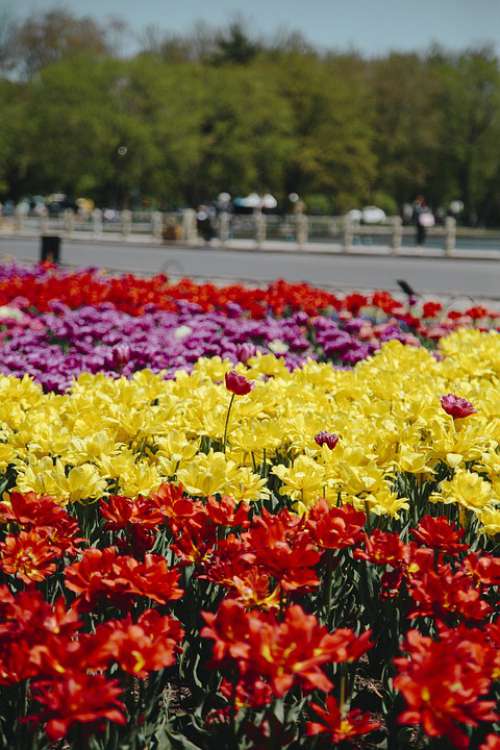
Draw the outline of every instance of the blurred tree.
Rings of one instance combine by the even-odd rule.
[[[113,88],[120,79],[123,64],[113,60],[99,60],[82,57],[62,61],[44,68],[36,79],[31,82],[26,92],[26,112],[36,114],[25,128],[26,136],[23,151],[26,162],[25,179],[26,190],[43,194],[56,191],[65,192],[75,197],[84,194],[101,197],[107,185],[117,179],[113,167],[113,156],[121,142],[120,122],[121,112],[116,110]]]
[[[27,166],[27,153],[25,148],[26,136],[28,128],[27,115],[24,99],[25,93],[14,83],[8,80],[0,79],[0,195],[8,195],[15,199],[19,199]]]
[[[117,19],[109,19],[107,23],[101,24],[89,17],[78,17],[63,8],[56,8],[33,14],[17,25],[13,33],[10,45],[13,64],[22,76],[29,79],[48,65],[70,56],[75,56],[83,53],[101,56],[116,54],[116,46],[120,36],[125,30],[125,25]]]
[[[440,134],[442,119],[442,85],[433,67],[428,65],[425,60],[415,54],[391,53],[388,57],[377,59],[367,66],[367,75],[374,118],[374,145],[379,164],[378,188],[395,199],[399,205],[406,201],[413,201],[416,195],[423,193],[432,204],[439,199],[439,188],[435,182],[435,176],[439,169],[440,145]]]
[[[433,207],[447,207],[452,199],[465,201],[464,219],[472,223],[500,223],[500,66],[493,49],[484,48],[453,54],[434,46],[425,54],[396,53],[370,60],[356,54],[315,50],[300,33],[283,30],[268,39],[254,35],[246,22],[238,18],[221,30],[202,23],[182,35],[151,29],[143,34],[138,54],[120,57],[120,44],[125,38],[122,24],[105,25],[56,8],[15,23],[7,14],[0,15],[0,198],[61,191],[73,196],[88,195],[101,204],[121,206],[142,203],[167,207],[211,200],[222,190],[235,194],[269,190],[282,199],[294,191],[317,209],[340,212],[369,203],[381,204],[390,214],[422,192]]]
[[[351,73],[348,66],[331,61],[326,63],[315,56],[306,56],[293,53],[284,57],[282,65],[273,68],[278,79],[281,94],[291,107],[293,114],[293,130],[296,145],[286,165],[286,191],[299,193],[307,198],[308,194],[325,193],[341,212],[367,199],[376,173],[376,161],[372,146],[373,135],[368,104],[368,94],[364,82]]]
[[[227,30],[218,33],[215,37],[215,42],[216,48],[214,53],[211,58],[211,62],[216,65],[227,64],[233,64],[244,65],[249,63],[255,59],[261,49],[260,43],[256,40],[251,38],[246,31],[244,22],[239,19],[230,24]]]
[[[492,49],[484,48],[458,55],[436,63],[442,83],[440,106],[442,114],[441,128],[438,134],[441,170],[443,177],[439,180],[440,194],[448,200],[459,198],[463,200],[465,207],[464,220],[472,224],[483,223],[499,205],[492,203],[492,196],[495,192],[500,165],[500,153],[497,146],[500,141],[500,70],[498,60]]]
[[[251,67],[227,66],[206,71],[204,86],[207,97],[205,116],[201,124],[202,146],[202,157],[190,190],[192,199],[213,197],[222,190],[239,195],[256,190],[268,190],[283,193],[284,174],[285,166],[295,148],[292,113],[286,100],[280,95],[275,82],[267,74],[267,68],[257,64]]]
[[[261,51],[265,54],[275,57],[292,54],[296,54],[310,56],[318,56],[317,50],[313,46],[300,31],[292,31],[282,28],[277,31],[266,45],[263,46]]]
[[[183,34],[167,32],[155,26],[148,26],[139,37],[140,53],[151,54],[158,58],[171,63],[196,62],[208,63],[214,56],[217,50],[217,40],[224,32],[217,29],[202,21],[197,21],[188,34]]]
[[[11,13],[6,9],[0,9],[0,72],[6,72],[11,70],[14,64],[15,50],[15,41],[18,30],[18,26]]]

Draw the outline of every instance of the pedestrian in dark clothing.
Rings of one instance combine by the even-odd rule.
[[[215,235],[209,210],[207,206],[202,205],[198,209],[196,217],[198,234],[201,235],[205,242],[208,244]]]
[[[423,196],[417,196],[413,208],[413,220],[416,226],[416,242],[417,246],[422,246],[425,244],[427,232],[427,228],[434,226],[435,221],[434,217],[427,204]]]

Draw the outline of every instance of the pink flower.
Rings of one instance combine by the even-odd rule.
[[[445,412],[453,417],[453,419],[464,418],[477,412],[472,404],[465,399],[453,394],[448,394],[441,397],[441,405]]]

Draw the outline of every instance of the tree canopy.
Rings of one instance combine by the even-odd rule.
[[[282,33],[266,40],[252,33],[240,19],[219,30],[198,24],[189,35],[176,35],[149,28],[140,38],[139,49],[127,56],[119,52],[126,29],[115,21],[105,25],[87,17],[78,18],[63,10],[50,10],[20,22],[0,17],[0,200],[61,191],[73,197],[88,196],[101,205],[176,207],[213,199],[222,190],[234,195],[270,190],[280,198],[297,191],[307,204],[337,213],[374,202],[394,210],[422,193],[435,208],[462,199],[465,219],[474,224],[500,224],[500,69],[498,57],[488,47],[452,53],[432,46],[426,53],[395,53],[369,60],[358,54],[316,50],[298,33]]]

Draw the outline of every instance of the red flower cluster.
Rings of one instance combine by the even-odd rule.
[[[190,508],[186,507],[185,511],[174,518],[169,518],[169,527],[173,536],[172,549],[184,565],[194,564],[204,568],[215,553],[218,542],[226,529],[238,527],[245,528],[248,524],[248,509],[244,504],[237,506],[231,498],[223,497],[219,502],[210,496],[205,504],[200,501],[190,501]]]
[[[364,538],[364,547],[354,549],[354,558],[382,566],[390,566],[381,579],[381,594],[383,598],[394,598],[400,594],[402,581],[405,581],[412,605],[409,612],[409,618],[430,617],[449,620],[453,618],[468,621],[482,621],[492,613],[491,605],[482,597],[487,587],[498,584],[500,566],[496,558],[489,555],[469,554],[462,562],[455,557],[469,548],[460,541],[465,533],[451,524],[446,518],[425,516],[411,532],[414,539],[421,543],[419,547],[414,541],[404,544],[396,533],[375,530]],[[444,562],[443,555],[451,557],[451,562]]]
[[[280,316],[290,311],[302,311],[311,317],[332,309],[348,317],[357,316],[361,311],[380,310],[430,338],[438,338],[459,326],[475,324],[481,320],[494,322],[498,314],[482,306],[475,306],[463,311],[443,311],[441,303],[432,300],[422,305],[421,318],[409,312],[406,306],[386,291],[377,291],[369,295],[354,293],[341,297],[304,283],[294,283],[278,280],[263,288],[252,288],[237,284],[219,287],[209,283],[198,284],[186,278],[172,285],[163,274],[147,279],[128,274],[119,277],[106,275],[91,269],[67,273],[47,265],[31,273],[10,273],[8,277],[0,282],[0,305],[7,305],[15,299],[46,313],[54,301],[59,301],[74,309],[87,305],[111,304],[118,309],[133,315],[141,315],[150,307],[165,310],[175,310],[177,301],[182,300],[197,304],[201,310],[230,309],[236,305],[258,320],[268,314]]]
[[[496,702],[483,699],[489,693],[491,682],[491,659],[494,655],[493,648],[483,633],[463,629],[459,632],[442,630],[440,641],[434,641],[415,630],[409,631],[405,643],[405,650],[409,656],[394,660],[399,672],[393,683],[406,699],[408,709],[398,718],[401,724],[420,724],[428,736],[434,737],[446,736],[454,747],[465,750],[469,747],[469,738],[460,725],[476,726],[483,721],[495,721],[499,718],[494,710]]]
[[[289,606],[282,621],[278,621],[275,615],[269,613],[249,612],[237,601],[225,600],[215,614],[204,612],[203,617],[208,626],[201,630],[201,635],[214,641],[213,664],[231,670],[237,668],[242,688],[241,692],[245,694],[248,705],[257,706],[270,701],[272,696],[281,697],[295,684],[299,684],[306,692],[317,689],[327,692],[333,687],[321,668],[327,662],[340,663],[359,659],[371,646],[369,630],[357,637],[352,630],[344,629],[331,633],[318,623],[315,615],[307,615],[299,605]]]
[[[481,589],[475,586],[473,580],[462,571],[453,572],[450,565],[438,564],[435,569],[431,569],[429,557],[427,559],[428,565],[427,569],[420,569],[416,572],[407,574],[407,580],[410,597],[415,605],[410,612],[409,617],[426,617],[447,618],[454,616],[467,621],[481,621],[488,617],[492,611],[491,606],[481,597]]]
[[[78,525],[54,499],[49,497],[38,497],[33,493],[21,494],[11,492],[10,503],[0,503],[0,521],[18,527],[17,533],[8,534],[0,545],[0,570],[7,574],[16,576],[27,584],[42,581],[56,571],[56,562],[62,558],[75,556],[79,544],[85,540],[78,536],[79,530]]]
[[[32,697],[43,709],[29,718],[36,723],[44,723],[48,737],[53,740],[64,738],[75,724],[90,724],[93,731],[102,728],[104,720],[125,724],[124,705],[118,698],[122,691],[118,680],[108,678],[103,672],[112,667],[142,679],[157,671],[174,665],[184,633],[180,623],[170,616],[151,609],[145,610],[134,623],[129,613],[123,620],[109,620],[97,625],[94,632],[87,633],[75,606],[68,608],[62,596],[52,605],[45,601],[41,593],[32,589],[15,595],[5,586],[0,586],[0,685],[12,685],[28,679],[32,680]]]
[[[34,720],[45,723],[46,733],[51,740],[63,739],[74,725],[91,724],[102,731],[106,720],[122,725],[126,723],[125,706],[119,699],[122,692],[117,679],[108,679],[101,674],[93,675],[82,672],[66,676],[62,679],[55,681],[38,681],[33,688],[33,698],[44,708],[40,713],[31,717]]]
[[[180,623],[169,616],[160,615],[157,610],[149,609],[140,615],[136,623],[133,622],[130,615],[121,620],[111,620],[99,625],[87,643],[88,654],[86,661],[90,668],[105,668],[111,662],[116,662],[123,671],[143,679],[150,673],[173,665],[184,633]]]
[[[284,509],[274,515],[264,510],[261,514],[254,517],[246,530],[238,536],[231,534],[209,550],[205,549],[201,577],[229,588],[232,597],[250,607],[276,608],[281,598],[296,592],[306,592],[315,589],[319,583],[317,567],[326,549],[338,550],[354,546],[362,537],[365,515],[348,506],[344,508],[331,508],[324,500],[320,500],[311,509],[307,517],[300,517]],[[186,535],[186,524],[181,532]]]
[[[307,520],[307,526],[315,543],[322,549],[342,549],[356,545],[364,539],[363,531],[366,521],[365,513],[355,510],[350,504],[343,507],[332,507],[324,500],[319,500],[310,510]]]
[[[409,708],[399,717],[402,724],[420,724],[429,737],[445,737],[455,748],[469,748],[469,738],[461,725],[474,727],[483,721],[495,721],[494,702],[490,697],[492,680],[500,675],[499,639],[500,631],[497,624],[487,623],[493,612],[494,595],[489,595],[490,589],[500,583],[500,561],[491,555],[471,552],[463,540],[465,533],[443,517],[425,516],[410,533],[414,540],[404,544],[398,534],[376,530],[365,536],[363,547],[354,550],[354,558],[387,568],[380,579],[380,594],[382,599],[408,596],[407,619],[432,618],[439,633],[439,640],[435,641],[416,630],[410,630],[405,641],[407,657],[394,659],[399,672],[393,684],[405,698]]]
[[[126,737],[126,723],[148,721],[160,705],[166,684],[187,685],[191,699],[208,683],[202,704],[197,710],[205,731],[221,732],[221,747],[234,741],[224,732],[241,731],[255,747],[289,745],[300,730],[299,747],[318,734],[317,744],[357,742],[366,734],[383,727],[365,711],[355,677],[375,673],[384,701],[392,701],[395,687],[407,704],[399,722],[420,725],[427,736],[444,738],[451,746],[466,750],[470,735],[481,750],[495,750],[495,737],[483,723],[495,721],[493,682],[500,674],[500,627],[493,620],[496,587],[500,581],[500,561],[490,553],[469,546],[470,533],[441,516],[425,516],[401,533],[380,529],[366,531],[367,516],[350,505],[336,507],[321,498],[301,517],[280,505],[272,511],[225,497],[187,498],[181,486],[165,484],[148,497],[111,496],[99,502],[100,517],[86,524],[94,546],[83,550],[79,524],[52,498],[14,493],[0,504],[0,690],[25,692],[29,681],[26,727],[35,732],[43,727],[50,741],[89,737],[114,722],[116,735]],[[181,710],[178,720],[187,736],[197,738],[194,724],[183,723]],[[388,652],[397,670],[391,686],[386,668]],[[302,704],[302,714],[287,723],[286,711]],[[263,717],[259,728],[251,725],[256,715]]]
[[[80,561],[65,568],[65,586],[80,598],[84,608],[91,609],[99,605],[110,604],[120,607],[124,607],[137,597],[145,597],[162,604],[178,599],[184,594],[178,586],[179,574],[177,570],[169,568],[165,559],[161,555],[146,554],[143,563],[131,556],[119,555],[116,547],[109,547],[103,549],[91,548],[85,551]]]
[[[60,598],[51,606],[43,598],[40,592],[32,590],[13,595],[7,586],[0,586],[0,684],[11,684],[41,674],[46,674],[51,671],[55,656],[60,650],[59,644],[63,641],[67,646],[81,625],[77,611],[66,607],[64,600]]]
[[[403,560],[404,550],[404,546],[397,533],[385,532],[376,529],[370,534],[364,534],[364,549],[356,549],[354,555],[356,559],[365,560],[378,565],[391,565],[396,568]]]
[[[320,560],[321,554],[313,543],[303,519],[283,509],[276,516],[264,511],[254,518],[250,530],[242,536],[243,541],[254,556],[255,563],[263,572],[274,579],[285,592],[300,590],[306,591],[318,585],[319,581],[314,568]]]
[[[266,289],[250,288],[237,284],[219,287],[209,283],[198,284],[186,278],[175,284],[169,284],[166,276],[160,275],[147,279],[127,274],[120,277],[108,277],[99,272],[82,270],[72,273],[60,273],[56,268],[48,269],[42,274],[12,276],[0,283],[0,304],[4,306],[16,298],[25,298],[26,304],[44,312],[50,310],[51,302],[59,300],[71,308],[108,303],[113,304],[116,308],[133,315],[143,314],[148,305],[162,310],[175,310],[177,300],[185,300],[197,304],[204,312],[236,305],[249,312],[253,318],[262,318],[269,312],[280,316],[287,310],[303,310],[310,315],[316,315],[319,311],[329,308],[339,308],[341,304],[336,296],[323,290],[316,289],[307,284],[290,284],[284,281],[277,281],[269,285]]]

